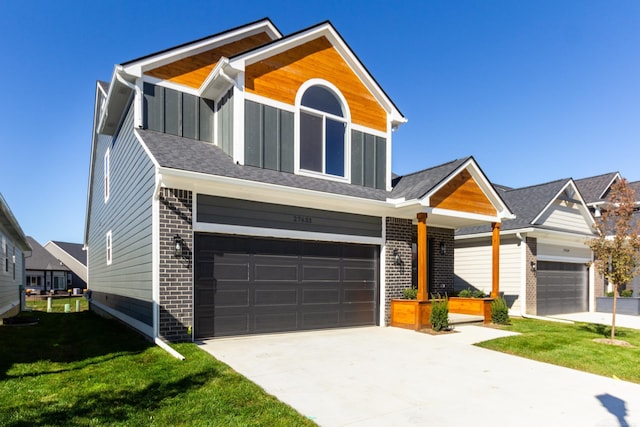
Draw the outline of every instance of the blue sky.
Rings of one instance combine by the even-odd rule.
[[[640,2],[635,0],[491,1],[480,0],[366,1],[124,1],[55,1],[4,0],[0,4],[0,190],[25,232],[42,244],[52,239],[82,243],[85,217],[95,80],[110,80],[114,65],[268,16],[285,35],[329,19],[409,121],[394,134],[393,171],[402,174],[473,155],[491,181],[516,187],[532,185],[566,177],[581,178],[617,170],[631,181],[640,180]]]

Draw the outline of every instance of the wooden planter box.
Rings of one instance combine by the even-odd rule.
[[[449,312],[453,313],[483,316],[484,320],[483,323],[487,324],[491,322],[491,309],[490,305],[494,298],[472,298],[450,297],[449,300]]]
[[[423,301],[403,299],[391,299],[391,320],[390,325],[396,327],[414,330],[426,329],[431,327],[430,321],[431,307],[431,301]]]
[[[616,306],[616,313],[626,315],[640,315],[640,298],[636,297],[617,297]],[[612,313],[613,305],[613,297],[596,297],[596,312]]]

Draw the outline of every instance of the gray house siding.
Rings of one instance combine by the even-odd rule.
[[[285,172],[294,173],[294,113],[246,100],[245,105],[245,164],[253,166]]]
[[[9,316],[18,313],[20,306],[20,293],[25,282],[24,263],[24,254],[16,245],[7,231],[0,227],[0,294],[0,318]]]
[[[88,239],[88,271],[92,302],[96,303],[121,313],[147,325],[152,326],[152,201],[155,173],[154,166],[133,134],[133,108],[130,107],[119,133],[113,138],[106,136],[99,136],[93,168],[94,172]],[[110,147],[110,197],[106,203],[104,199],[104,172],[103,161],[105,152]],[[106,245],[106,235],[110,230],[112,234],[112,264],[107,266]]]
[[[230,156],[233,156],[233,94],[234,89],[232,87],[220,100],[217,105],[217,136],[218,146],[226,153]]]
[[[267,228],[293,230],[358,236],[381,237],[382,231],[381,219],[378,217],[328,211],[235,199],[198,194],[197,199],[197,218],[198,222]]]
[[[371,188],[382,189],[386,189],[386,139],[376,136],[353,130],[351,133],[351,184],[360,185]]]
[[[213,117],[214,105],[212,101],[156,85],[145,83],[143,87],[144,96],[143,125],[146,129],[209,142],[213,142]]]

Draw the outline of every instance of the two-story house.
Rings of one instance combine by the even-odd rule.
[[[31,250],[28,241],[17,220],[1,194],[0,195],[0,318],[10,317],[19,313],[21,309],[21,295],[24,291],[25,281],[25,253]]]
[[[416,263],[421,295],[453,289],[453,229],[464,225],[492,224],[496,231],[510,211],[472,157],[391,179],[392,135],[407,120],[331,24],[327,21],[284,37],[268,18],[246,25],[117,65],[110,83],[97,83],[84,245],[87,249],[89,293],[92,309],[114,315],[153,339],[176,340],[272,332],[389,324],[390,299],[400,297],[403,289],[413,285],[411,264]],[[429,158],[427,147],[419,155]]]

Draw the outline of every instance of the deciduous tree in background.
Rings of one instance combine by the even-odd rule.
[[[638,273],[638,267],[640,263],[640,248],[639,223],[634,223],[634,210],[636,199],[633,189],[629,187],[627,180],[623,178],[612,185],[606,204],[602,207],[601,216],[597,218],[595,226],[597,237],[587,242],[594,254],[594,264],[597,271],[604,276],[613,287],[613,302],[611,340],[615,339],[615,327],[616,305],[620,285],[630,282]]]

